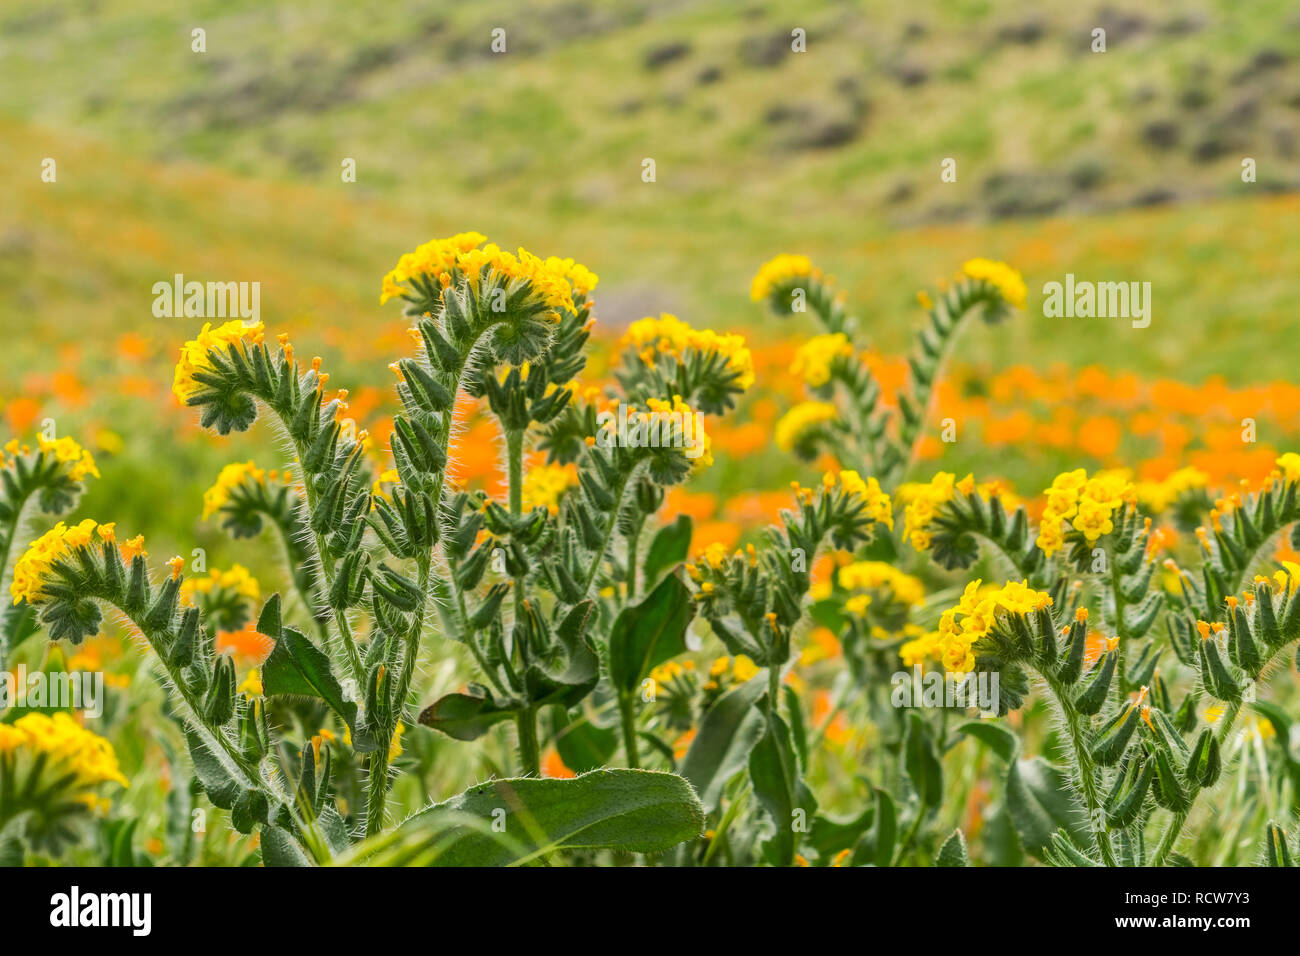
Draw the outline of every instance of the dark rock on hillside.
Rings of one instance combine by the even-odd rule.
[[[689,55],[692,46],[686,41],[674,41],[653,47],[646,51],[643,58],[643,64],[647,70],[655,70]]]

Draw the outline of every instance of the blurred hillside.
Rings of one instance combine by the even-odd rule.
[[[85,216],[111,220],[100,242],[125,243],[143,278],[187,271],[261,279],[274,319],[324,305],[369,307],[352,321],[371,320],[378,273],[426,235],[474,227],[508,243],[576,255],[603,275],[602,316],[614,322],[658,308],[683,309],[696,322],[746,323],[755,316],[743,302],[748,277],[759,260],[784,249],[809,251],[838,276],[866,312],[882,314],[882,346],[900,347],[898,307],[970,253],[1007,255],[1036,280],[1064,269],[1155,281],[1157,321],[1199,324],[1210,339],[1239,322],[1272,322],[1285,290],[1260,289],[1284,262],[1247,263],[1216,244],[1223,233],[1283,230],[1288,206],[1249,205],[1197,215],[1207,228],[1149,208],[1294,189],[1300,181],[1300,11],[1288,2],[1090,5],[1060,2],[771,3],[595,2],[384,4],[381,16],[362,4],[271,5],[259,3],[66,2],[14,0],[0,18],[5,76],[0,111],[22,123],[6,129],[6,184],[20,199],[5,216],[4,260],[30,259],[4,302],[28,312],[65,264],[57,247]],[[147,321],[138,292],[115,289],[125,270],[106,265],[72,280],[93,287],[99,319]],[[1143,358],[1195,374],[1197,358],[1139,343]],[[60,160],[60,182],[52,189],[34,175],[46,154]],[[1097,340],[1093,330],[1052,329],[1073,346]],[[1258,161],[1259,182],[1240,183],[1241,156]],[[1198,274],[1205,261],[1232,271],[1231,284]],[[958,182],[939,183],[939,161],[957,159]],[[1093,27],[1107,29],[1107,53],[1089,52]],[[357,160],[358,183],[340,182],[342,158]],[[790,52],[792,27],[807,31],[807,53]],[[206,29],[207,53],[190,52],[193,27]],[[506,29],[507,53],[490,52],[493,28]],[[643,158],[657,161],[657,182],[640,181]],[[1066,217],[1075,227],[1017,221],[1029,217]],[[1266,248],[1287,244],[1273,231]]]
[[[601,275],[596,311],[605,330],[660,309],[771,343],[809,328],[777,323],[748,301],[749,280],[758,264],[778,251],[806,252],[838,279],[884,353],[903,351],[920,316],[913,296],[976,254],[1008,259],[1026,274],[1030,309],[1000,329],[971,331],[962,348],[979,363],[1110,367],[1198,382],[1216,374],[1237,385],[1293,376],[1293,357],[1277,338],[1295,330],[1300,252],[1300,10],[1287,1],[1094,4],[915,0],[906,4],[569,0],[523,4],[275,4],[242,0],[175,5],[157,0],[9,0],[0,11],[0,333],[0,399],[33,420],[52,413],[123,435],[141,515],[158,507],[154,458],[193,426],[167,394],[174,349],[194,331],[186,321],[153,317],[151,284],[173,276],[262,282],[262,318],[329,362],[337,385],[388,387],[387,362],[407,345],[396,306],[378,307],[379,278],[401,253],[428,237],[477,228],[503,244],[577,257]],[[1152,281],[1155,319],[1144,331],[1120,321],[1044,318],[1038,290],[1069,270],[1081,278]],[[192,485],[166,518],[188,515],[217,455],[239,454],[239,442],[193,453]],[[1242,156],[1258,161],[1258,183],[1240,182]],[[939,162],[956,158],[958,182],[940,183]],[[58,183],[40,182],[42,158],[57,159]],[[1089,52],[1094,27],[1107,29],[1107,53]],[[807,53],[790,52],[792,28],[806,30]],[[340,181],[343,159],[356,159],[358,182]],[[207,53],[190,52],[193,28],[205,29]],[[507,52],[491,53],[492,30],[506,29]],[[656,182],[641,181],[644,158],[656,160]]]

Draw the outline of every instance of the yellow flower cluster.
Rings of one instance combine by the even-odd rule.
[[[1083,468],[1059,475],[1045,493],[1047,497],[1037,544],[1049,557],[1064,545],[1063,522],[1069,521],[1074,529],[1082,534],[1090,544],[1114,530],[1113,515],[1134,493],[1133,485],[1123,473],[1099,471],[1090,479]]]
[[[775,433],[775,441],[781,451],[789,452],[812,429],[827,422],[836,421],[839,417],[839,412],[832,403],[808,401],[800,403],[792,407],[777,423]]]
[[[941,506],[951,500],[956,492],[956,479],[953,473],[939,472],[926,484],[915,483],[907,485],[900,489],[900,495],[905,501],[903,535],[915,550],[924,551],[930,547],[931,541],[930,523]]]
[[[212,568],[207,577],[185,579],[180,586],[181,599],[189,603],[195,593],[207,595],[215,589],[232,592],[255,601],[260,599],[260,588],[258,583],[246,567],[235,562],[227,572]]]
[[[472,231],[458,234],[448,239],[434,239],[420,245],[413,251],[402,255],[396,265],[382,280],[381,305],[390,299],[402,295],[406,291],[398,284],[420,276],[428,276],[438,281],[444,288],[450,285],[460,257],[486,242],[486,235]]]
[[[233,491],[250,481],[259,484],[279,481],[288,482],[292,475],[287,471],[282,472],[278,469],[266,470],[257,467],[252,460],[245,462],[237,462],[228,464],[223,467],[215,483],[204,492],[204,504],[203,519],[205,520],[218,511],[229,501]],[[392,480],[396,480],[395,474]]]
[[[671,354],[681,359],[688,350],[700,354],[714,353],[726,359],[728,368],[739,376],[737,384],[743,390],[747,390],[756,381],[752,356],[743,336],[736,334],[720,334],[708,329],[696,329],[673,315],[664,313],[658,318],[646,317],[632,323],[619,344],[635,347],[646,364],[653,364],[656,352]]]
[[[1175,471],[1163,480],[1138,482],[1134,489],[1139,502],[1155,513],[1164,512],[1183,492],[1206,488],[1209,482],[1209,474],[1193,466],[1188,466]]]
[[[1026,582],[1008,582],[1000,588],[981,588],[981,581],[977,579],[968,584],[958,605],[944,612],[939,621],[938,634],[939,658],[949,672],[966,673],[973,669],[975,659],[973,645],[991,631],[999,613],[1025,615],[1053,604],[1049,594],[1029,588]]]
[[[650,428],[649,414],[681,416],[683,441],[690,435],[698,436],[700,443],[699,455],[691,460],[691,471],[696,472],[712,466],[714,462],[711,451],[712,443],[706,431],[704,414],[694,409],[678,395],[674,395],[671,400],[652,398],[646,401],[648,412],[628,412],[641,416]],[[664,431],[662,423],[660,427],[661,441]]]
[[[1275,463],[1282,471],[1284,479],[1289,482],[1293,482],[1300,481],[1300,455],[1295,452],[1287,452],[1277,459]]]
[[[737,683],[745,683],[758,674],[760,668],[746,655],[738,655],[732,659],[725,656],[716,658],[709,666],[707,680],[702,686],[705,691],[711,692],[719,689],[721,681],[728,680]],[[651,670],[650,676],[658,685],[665,686],[681,676],[697,671],[695,661],[687,660],[681,662],[669,661]]]
[[[830,380],[832,363],[838,358],[852,356],[854,351],[852,344],[844,333],[834,333],[814,336],[798,348],[790,370],[791,374],[802,377],[806,384],[815,388],[825,384]]]
[[[828,472],[823,475],[823,488],[828,491],[838,487],[847,494],[859,496],[865,504],[867,512],[875,522],[886,525],[889,529],[893,530],[893,509],[891,496],[882,490],[877,479],[869,476],[864,480],[857,471],[843,470],[838,473]]]
[[[243,351],[249,345],[260,345],[266,332],[261,322],[247,327],[242,320],[236,319],[214,329],[211,323],[205,323],[199,335],[182,346],[180,357],[174,372],[173,392],[184,405],[191,394],[202,387],[194,378],[195,373],[211,370],[212,366],[208,359],[208,353],[212,350],[224,351],[232,345],[238,345]]]
[[[963,263],[963,273],[969,278],[986,281],[997,289],[1007,303],[1017,308],[1023,308],[1026,302],[1027,288],[1020,273],[1005,263],[982,258],[975,258]]]
[[[520,247],[514,255],[493,243],[484,244],[487,238],[478,232],[467,232],[445,239],[427,242],[401,257],[396,265],[382,280],[380,304],[405,293],[401,283],[421,275],[447,289],[458,276],[477,277],[485,271],[508,283],[525,282],[529,284],[531,293],[558,318],[558,310],[574,311],[573,293],[575,289],[585,294],[595,287],[598,278],[584,267],[572,261],[553,257],[543,259]]]
[[[855,561],[839,569],[838,580],[841,587],[847,590],[886,590],[891,593],[894,601],[911,606],[917,606],[923,602],[925,595],[924,585],[918,578],[900,571],[888,563],[876,561]]]
[[[26,756],[33,760],[41,756],[46,760],[45,774],[50,779],[67,779],[66,788],[86,789],[109,781],[128,787],[128,781],[121,773],[115,753],[109,741],[83,728],[68,713],[60,712],[49,715],[32,711],[11,724],[0,724],[0,753],[14,758]]]
[[[112,540],[113,525],[100,526],[92,519],[86,519],[78,524],[70,527],[61,521],[34,541],[16,563],[10,590],[15,605],[25,598],[30,605],[39,603],[44,580],[54,562],[68,556],[78,549],[92,543],[97,536],[103,540]]]
[[[529,468],[523,478],[522,491],[522,505],[526,511],[543,505],[553,515],[558,514],[560,501],[565,491],[578,485],[576,470],[573,465],[545,464]]]
[[[768,261],[760,267],[751,283],[751,300],[757,302],[769,297],[776,287],[789,280],[807,277],[819,280],[822,276],[821,271],[813,266],[808,256],[783,254]]]
[[[913,667],[923,662],[927,659],[931,659],[942,662],[943,645],[939,631],[930,631],[902,644],[899,648],[899,655],[905,667]]]
[[[649,676],[659,685],[667,684],[684,674],[695,670],[695,662],[690,660],[679,662],[670,660],[652,669]]]
[[[40,452],[52,455],[57,462],[69,465],[68,476],[74,481],[80,481],[88,475],[99,479],[100,475],[93,457],[90,452],[84,449],[73,439],[67,436],[54,440],[48,439],[43,435],[38,435],[38,448]],[[27,446],[20,446],[15,438],[5,445],[5,451],[12,455],[29,451]]]
[[[552,256],[547,258],[545,264],[548,269],[566,278],[575,293],[585,297],[590,295],[599,281],[598,276],[583,265],[570,258],[562,259]]]
[[[958,493],[965,495],[977,494],[986,502],[997,496],[1008,510],[1015,507],[1021,502],[999,479],[976,484],[972,473],[957,482],[953,473],[939,472],[927,483],[906,483],[899,488],[899,496],[905,506],[905,520],[904,537],[908,539],[914,549],[921,551],[930,548],[932,535],[928,527],[940,507],[949,501]]]

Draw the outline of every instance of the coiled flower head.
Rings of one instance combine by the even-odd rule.
[[[814,267],[809,257],[802,255],[781,254],[764,263],[755,274],[751,284],[751,300],[757,302],[771,298],[775,300],[779,297],[788,300],[791,288],[801,281],[811,280],[820,280],[823,276],[821,270]],[[782,304],[787,312],[790,308],[787,301]]]
[[[1047,498],[1037,543],[1040,549],[1049,557],[1066,543],[1063,522],[1068,522],[1090,545],[1114,530],[1113,517],[1126,501],[1134,497],[1134,487],[1124,474],[1113,472],[1097,472],[1090,480],[1084,468],[1059,474],[1045,493]]]
[[[976,643],[993,632],[1001,616],[1012,615],[1027,616],[1040,609],[1048,607],[1054,602],[1048,593],[1029,588],[1026,582],[1008,582],[1002,587],[981,588],[982,581],[977,579],[968,584],[958,605],[944,612],[940,619],[938,631],[940,659],[949,672],[966,673],[973,669],[976,655]]]
[[[815,336],[801,345],[798,349],[790,369],[791,374],[801,377],[808,386],[818,388],[826,384],[831,378],[832,366],[836,359],[852,356],[854,351],[852,343],[844,333],[837,332]]]
[[[0,755],[15,760],[45,756],[44,774],[51,781],[68,777],[64,786],[65,796],[90,796],[68,792],[87,791],[103,783],[113,782],[126,788],[128,782],[121,772],[112,746],[109,741],[85,729],[67,713],[57,712],[52,715],[34,712],[21,717],[11,725],[0,724]]]
[[[43,585],[54,563],[68,557],[78,549],[90,544],[97,539],[112,540],[113,525],[100,526],[92,519],[86,519],[71,527],[61,521],[30,544],[27,550],[16,563],[10,591],[16,605],[23,599],[34,605],[41,602]]]
[[[994,287],[1008,304],[1018,309],[1024,308],[1027,295],[1027,289],[1020,272],[1003,262],[980,258],[975,258],[963,263],[963,272],[966,277],[983,281]]]
[[[255,466],[253,460],[238,462],[228,464],[223,467],[215,483],[204,492],[204,502],[203,519],[205,520],[220,510],[230,499],[232,491],[250,481],[259,484],[264,482],[267,476],[264,470]]]
[[[778,448],[786,452],[795,451],[803,457],[811,458],[814,451],[812,445],[815,438],[826,430],[825,426],[839,419],[839,413],[833,403],[810,401],[795,405],[778,421],[775,431],[775,440]]]
[[[266,331],[261,321],[249,327],[241,320],[233,320],[215,328],[209,323],[205,323],[199,335],[182,346],[179,360],[175,368],[172,391],[182,405],[187,404],[190,396],[204,388],[203,384],[195,379],[195,375],[214,370],[207,354],[213,350],[224,351],[233,346],[244,352],[249,345],[260,345]]]
[[[631,392],[663,393],[670,384],[689,393],[696,404],[707,414],[719,414],[732,406],[735,397],[749,389],[755,381],[753,358],[743,336],[695,328],[670,313],[657,317],[646,317],[631,324],[620,342],[634,357],[630,369],[619,376]]]
[[[528,304],[542,307],[553,321],[559,321],[561,311],[578,311],[573,299],[575,292],[584,297],[594,288],[598,280],[594,273],[572,260],[553,257],[543,259],[521,248],[512,255],[476,232],[465,232],[449,238],[432,240],[403,255],[382,281],[380,304],[397,296],[412,297],[411,283],[423,282],[437,289],[446,289],[460,279],[488,278],[512,291],[526,287]]]
[[[100,474],[91,453],[80,446],[73,438],[66,436],[54,440],[48,439],[43,435],[37,435],[39,453],[48,454],[61,464],[68,465],[67,475],[73,482],[79,482],[87,476],[99,478]],[[16,439],[6,446],[6,451],[16,454],[19,450]]]

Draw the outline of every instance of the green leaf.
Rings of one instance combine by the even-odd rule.
[[[1015,735],[1004,726],[989,720],[973,720],[964,723],[957,728],[958,732],[975,738],[987,746],[998,756],[1005,761],[1010,762],[1016,754],[1018,745]]]
[[[960,829],[955,829],[941,848],[936,859],[936,865],[942,867],[967,867],[971,866],[964,836]]]
[[[1266,830],[1264,852],[1264,863],[1270,867],[1290,867],[1294,865],[1286,833],[1275,821],[1270,820],[1267,825]]]
[[[831,858],[841,851],[853,848],[872,825],[875,818],[875,804],[870,802],[858,816],[847,820],[842,820],[819,813],[814,820],[809,834],[806,839],[808,845],[814,848],[821,858]]]
[[[898,836],[897,825],[897,808],[892,798],[885,789],[877,788],[875,821],[866,839],[866,847],[871,851],[868,860],[879,867],[889,867],[892,861]],[[859,862],[855,853],[855,865]]]
[[[470,693],[455,693],[443,696],[419,714],[419,723],[433,728],[457,740],[470,741],[477,739],[487,732],[495,724],[513,717],[516,711],[512,708],[500,705],[482,688],[471,688]]]
[[[727,783],[748,765],[750,751],[765,731],[763,715],[755,706],[766,690],[766,677],[760,676],[725,692],[705,714],[679,769],[681,773],[694,787],[706,809],[711,812],[717,808]]]
[[[909,713],[908,728],[904,745],[904,768],[924,807],[938,807],[942,800],[942,769],[938,759],[932,733],[920,714],[914,711]]]
[[[260,613],[257,624],[257,631],[277,642],[282,634],[281,603],[280,595],[277,591],[267,599]]]
[[[260,842],[263,862],[266,867],[304,867],[312,865],[312,861],[306,852],[288,831],[276,826],[266,826],[261,830]]]
[[[529,698],[535,703],[557,703],[567,708],[575,706],[594,689],[599,680],[599,658],[584,636],[595,603],[588,600],[574,605],[556,627],[554,649],[557,653],[551,660],[531,666],[527,673],[526,687]]]
[[[190,728],[186,726],[185,733],[196,776],[213,805],[223,810],[232,810],[243,791],[242,785],[211,752],[205,742]]]
[[[1074,793],[1066,773],[1049,763],[1042,756],[1011,762],[1007,779],[1007,805],[1014,825],[1026,850],[1039,858],[1058,828],[1064,828],[1076,845],[1084,849],[1091,848],[1092,842],[1085,812]]]
[[[793,825],[800,810],[807,821],[817,809],[801,779],[797,756],[788,727],[778,715],[772,713],[766,721],[766,731],[751,751],[749,763],[750,777],[754,793],[770,820],[774,831],[761,845],[761,852],[768,862],[776,866],[792,865],[798,846],[798,832]]]
[[[653,588],[658,584],[661,574],[686,559],[693,531],[691,517],[681,513],[674,523],[663,527],[658,531],[652,541],[645,558],[643,568],[644,583],[647,589]]]
[[[676,576],[669,576],[640,603],[626,608],[616,617],[609,640],[609,669],[611,681],[622,693],[631,693],[654,667],[686,651],[685,633],[694,611],[689,590]]]
[[[364,746],[358,738],[355,725],[357,707],[355,702],[345,700],[341,686],[332,673],[328,657],[305,636],[292,627],[284,627],[261,671],[264,692],[267,697],[287,695],[320,698],[352,728],[356,750],[364,752]]]
[[[705,815],[698,799],[686,780],[673,774],[631,769],[597,770],[571,779],[521,778],[495,780],[474,787],[413,817],[401,830],[419,837],[406,847],[405,854],[437,848],[434,866],[501,866],[528,862],[555,850],[614,848],[630,852],[659,853],[700,835]],[[497,822],[505,828],[499,834],[492,829]],[[485,826],[473,826],[467,821],[476,819]]]

